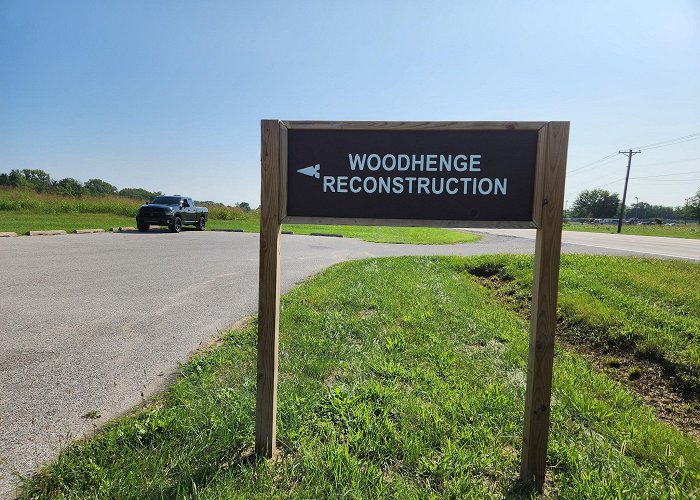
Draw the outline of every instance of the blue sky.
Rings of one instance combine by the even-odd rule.
[[[700,4],[697,0],[647,1],[482,1],[383,2],[377,1],[262,2],[126,1],[119,2],[0,0],[0,172],[16,168],[42,168],[56,177],[101,178],[121,187],[140,187],[230,203],[244,201],[259,204],[259,123],[262,118],[338,120],[571,120],[569,170],[579,168],[617,151],[700,132]],[[700,135],[685,142],[647,150],[634,157],[628,199],[677,206],[700,188]],[[567,198],[570,206],[579,191],[600,186],[621,194],[626,158],[621,156],[576,171],[567,178]]]

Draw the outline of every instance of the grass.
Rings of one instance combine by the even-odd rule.
[[[284,296],[281,303],[278,441],[283,453],[277,462],[256,461],[250,454],[254,429],[256,323],[227,333],[218,347],[192,358],[168,393],[131,416],[114,421],[95,437],[69,446],[53,463],[28,480],[25,497],[108,498],[433,498],[498,498],[530,494],[517,480],[521,440],[528,331],[527,321],[506,307],[469,272],[489,259],[447,257],[368,260],[336,265]],[[651,410],[578,355],[558,348],[556,356],[546,496],[568,498],[679,498],[692,496],[700,486],[700,447],[696,441],[656,420]],[[498,257],[493,263],[527,269],[532,259]],[[667,282],[664,266],[646,278]],[[586,262],[578,272],[576,259],[564,264],[574,272],[587,273]],[[686,315],[698,319],[694,307]]]
[[[135,226],[134,218],[110,214],[91,214],[75,213],[41,214],[11,211],[0,211],[0,232],[10,231],[22,235],[34,230],[46,230],[61,229],[72,232],[78,229],[109,229],[113,227],[124,226]]]
[[[558,308],[564,326],[589,342],[612,347],[658,363],[690,393],[700,394],[700,295],[695,288],[700,281],[700,265],[683,261],[594,256],[563,255],[561,265]],[[521,304],[528,304],[532,280],[532,259],[525,257],[483,257],[472,260],[471,269],[475,273],[499,276],[501,293],[508,294]]]
[[[689,221],[688,224],[672,226],[656,225],[622,225],[622,234],[681,238],[700,239],[700,225],[695,221]],[[574,231],[589,232],[608,233],[612,234],[617,232],[617,225],[574,224],[564,224],[563,230]]]
[[[407,227],[352,226],[326,225],[295,225],[283,225],[283,230],[300,234],[323,233],[340,234],[345,237],[362,239],[366,241],[382,243],[425,244],[446,244],[467,243],[479,240],[481,236],[462,231],[433,228]]]
[[[72,233],[77,229],[106,229],[119,226],[135,227],[135,213],[141,202],[116,196],[71,198],[16,189],[0,188],[0,232],[15,232],[22,235],[32,230],[62,229]],[[478,240],[480,236],[464,232],[434,228],[300,225],[285,225],[283,229],[297,234],[326,233],[340,234],[346,237],[363,239],[367,241],[387,243],[439,244],[469,243]],[[259,213],[255,211],[247,213],[237,207],[210,207],[208,229],[221,230],[242,229],[247,232],[259,232]]]
[[[299,235],[309,235],[315,233],[341,235],[347,238],[356,238],[371,242],[403,244],[447,244],[468,243],[478,241],[481,236],[463,231],[435,228],[409,227],[354,226],[340,225],[318,225],[284,224],[281,230],[289,231]],[[234,228],[242,229],[247,232],[259,232],[259,220],[252,221],[238,221],[234,224],[222,221],[210,221],[208,227],[214,230],[224,230]]]
[[[349,226],[295,225],[284,225],[283,230],[306,235],[313,233],[341,234],[345,237],[362,239],[369,242],[416,244],[449,244],[473,242],[479,240],[480,236],[462,231],[430,228]],[[23,235],[32,230],[62,229],[71,233],[77,229],[107,229],[120,226],[135,227],[135,218],[111,214],[95,213],[65,213],[45,214],[15,211],[0,211],[0,232],[11,231]],[[207,227],[211,230],[223,230],[242,229],[247,232],[259,232],[259,220],[255,218],[244,220],[210,220]]]
[[[38,193],[31,191],[2,187],[0,191],[0,211],[33,214],[45,214],[49,215],[86,213],[93,214],[111,214],[130,218],[141,204],[139,201],[118,196],[70,198],[52,194]]]

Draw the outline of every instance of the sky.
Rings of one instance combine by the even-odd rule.
[[[622,194],[627,158],[617,151],[654,144],[633,157],[627,201],[679,206],[700,189],[700,0],[636,1],[360,1],[130,1],[0,0],[0,170],[43,168],[55,178],[103,179],[119,187],[138,187],[232,204],[245,201],[256,207],[260,200],[260,119],[271,118],[294,120],[514,120],[537,121],[562,120],[571,121],[566,198],[569,208],[580,191],[599,187]]]

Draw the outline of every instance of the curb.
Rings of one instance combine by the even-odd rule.
[[[242,233],[245,231],[242,229],[209,229],[209,231],[218,232],[231,232]]]
[[[110,231],[115,232],[133,231],[137,231],[135,227],[114,227],[110,229],[112,230]]]
[[[65,235],[68,233],[64,230],[47,230],[43,231],[29,231],[29,236],[48,236],[61,235]]]
[[[81,234],[98,233],[106,231],[103,229],[76,229],[75,232],[75,234]]]
[[[343,238],[343,235],[341,234],[325,233],[310,233],[310,236],[317,236],[330,237]]]
[[[17,237],[17,233],[13,232],[0,232],[0,237]]]

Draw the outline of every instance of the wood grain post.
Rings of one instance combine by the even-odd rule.
[[[280,122],[276,120],[262,120],[261,125],[261,203],[259,281],[258,336],[257,380],[256,395],[256,420],[255,451],[258,456],[272,458],[276,450],[276,423],[279,327],[280,273],[280,245],[281,235],[280,210]]]
[[[533,481],[539,492],[544,487],[550,412],[558,283],[561,247],[561,239],[565,176],[569,127],[569,122],[550,122],[540,130],[538,145],[538,160],[535,193],[535,221],[538,225],[535,256],[526,393],[524,430],[520,475],[523,481]]]

